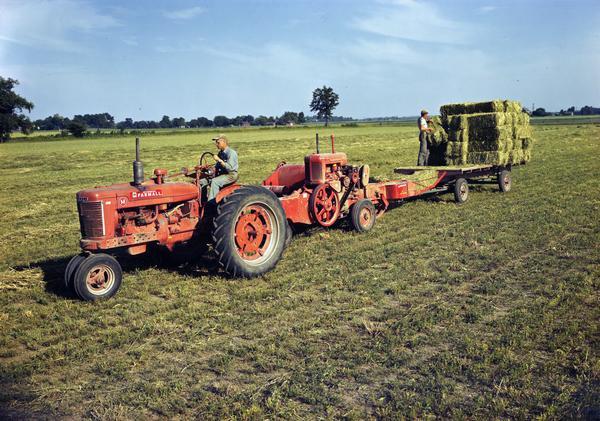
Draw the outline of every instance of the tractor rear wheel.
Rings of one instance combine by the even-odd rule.
[[[372,229],[375,223],[376,217],[376,210],[371,200],[367,199],[362,199],[355,203],[352,207],[350,214],[350,218],[353,229],[358,232],[366,232]]]
[[[461,204],[467,201],[469,192],[469,187],[466,178],[458,178],[454,186],[454,196],[456,203]]]
[[[75,272],[79,265],[87,256],[86,254],[79,254],[72,257],[66,267],[64,274],[64,284],[67,290],[73,290],[73,277]]]
[[[504,193],[509,192],[511,189],[512,184],[511,175],[510,171],[506,170],[502,170],[498,175],[498,183],[500,191]]]
[[[106,254],[98,253],[100,254],[91,254],[81,261],[73,276],[73,286],[76,293],[80,298],[86,301],[93,301],[110,298],[116,293],[120,286],[122,281],[122,270],[120,265],[116,259]]]
[[[223,199],[218,205],[213,224],[214,228],[212,234],[214,249],[220,266],[231,276],[252,277],[264,274],[275,266],[281,257],[285,248],[286,238],[288,228],[285,214],[279,200],[270,190],[257,186],[244,186],[237,189]]]

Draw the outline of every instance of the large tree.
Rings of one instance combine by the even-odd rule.
[[[13,91],[14,87],[20,83],[17,80],[0,76],[0,143],[8,140],[12,131],[19,129],[23,134],[28,134],[32,131],[33,126],[29,118],[22,113],[23,109],[29,112],[33,109],[34,104],[17,94]]]
[[[339,96],[335,93],[331,87],[323,86],[322,88],[318,88],[313,91],[313,98],[310,105],[311,111],[316,112],[319,119],[325,119],[325,126],[327,126],[329,119],[333,116],[333,111],[339,103]]]

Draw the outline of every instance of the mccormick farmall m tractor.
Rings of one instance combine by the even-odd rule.
[[[82,190],[76,193],[82,238],[80,244],[83,252],[71,259],[65,271],[64,280],[67,288],[72,288],[80,298],[91,301],[110,297],[116,293],[122,281],[122,269],[114,255],[124,252],[133,255],[145,253],[149,247],[159,246],[177,254],[176,246],[184,243],[211,244],[221,268],[232,277],[251,277],[263,274],[275,266],[291,238],[293,225],[316,225],[329,228],[342,218],[349,217],[352,227],[360,233],[373,228],[376,217],[384,213],[390,202],[434,192],[453,190],[456,202],[463,203],[468,197],[467,179],[473,182],[487,182],[492,179],[499,184],[501,191],[509,191],[511,183],[509,168],[484,165],[461,168],[421,167],[396,168],[396,172],[407,175],[420,171],[432,175],[411,180],[405,179],[369,184],[369,165],[356,166],[348,164],[346,154],[334,152],[334,139],[331,135],[331,153],[320,153],[317,135],[317,152],[306,156],[303,164],[280,163],[270,176],[259,186],[233,184],[222,189],[214,201],[207,202],[205,191],[199,187],[201,179],[214,177],[215,167],[207,164],[212,153],[204,152],[198,165],[169,177],[187,176],[192,182],[168,182],[167,170],[155,168],[152,179],[144,179],[142,164],[139,159],[139,139],[136,139],[136,159],[133,163],[133,182]]]
[[[225,272],[232,276],[251,277],[263,274],[273,268],[281,257],[285,247],[291,238],[291,224],[319,224],[326,227],[333,224],[353,206],[357,227],[361,231],[370,229],[374,223],[375,209],[371,200],[363,200],[368,179],[368,167],[359,168],[347,165],[346,155],[342,153],[312,154],[306,157],[304,165],[287,165],[282,162],[260,187],[234,184],[222,189],[213,203],[207,202],[205,193],[199,187],[201,179],[214,177],[214,166],[207,164],[212,153],[203,153],[198,166],[170,175],[191,177],[191,182],[168,182],[167,170],[155,168],[152,179],[144,179],[142,164],[139,157],[139,139],[136,139],[136,159],[133,163],[133,182],[91,188],[76,193],[82,238],[80,244],[83,252],[71,259],[65,271],[64,280],[67,287],[72,288],[81,299],[92,300],[111,297],[119,289],[122,279],[122,269],[114,255],[123,252],[133,255],[145,253],[150,246],[160,245],[172,251],[176,245],[197,240],[211,243],[220,265]]]

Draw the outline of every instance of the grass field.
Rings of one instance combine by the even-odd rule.
[[[79,235],[74,192],[85,187],[129,180],[134,139],[120,138],[0,144],[0,418],[32,416],[106,418],[184,417],[253,419],[276,418],[395,418],[399,417],[542,418],[600,417],[599,301],[600,125],[594,124],[563,126],[537,125],[533,161],[513,171],[513,190],[505,196],[489,186],[473,186],[468,203],[457,207],[449,195],[407,203],[386,213],[370,233],[359,235],[344,229],[312,230],[295,238],[275,270],[260,278],[248,280],[227,279],[200,261],[166,269],[143,259],[127,268],[121,290],[112,300],[95,304],[78,301],[62,290],[62,272],[69,258],[77,252]],[[392,167],[415,164],[418,144],[413,126],[336,128],[337,149],[347,152],[351,162],[371,164],[373,176],[392,177]],[[228,132],[241,158],[241,181],[257,184],[281,161],[298,162],[313,148],[313,128]],[[212,149],[211,132],[143,137],[142,154],[147,174],[157,165],[173,169],[192,164],[202,151]]]

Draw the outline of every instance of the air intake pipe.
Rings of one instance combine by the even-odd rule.
[[[140,159],[140,139],[136,137],[136,158],[133,162],[133,184],[137,186],[141,185],[144,180],[144,176],[143,165]]]

